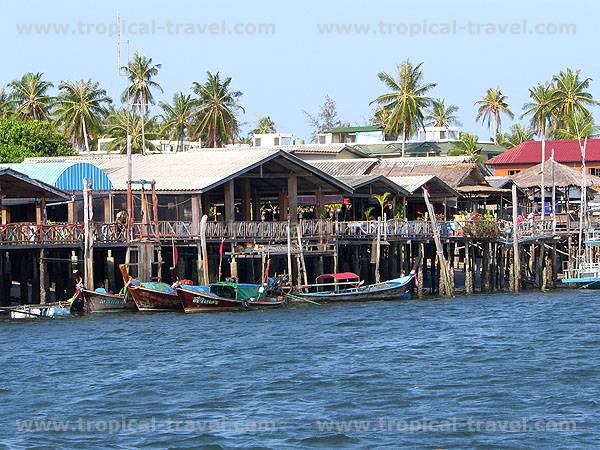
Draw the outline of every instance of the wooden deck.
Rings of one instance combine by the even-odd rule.
[[[431,223],[423,221],[388,220],[387,222],[369,221],[352,221],[342,222],[327,220],[303,220],[298,223],[304,239],[325,242],[335,239],[346,241],[372,241],[379,232],[383,239],[390,241],[413,240],[429,240],[433,236]],[[80,246],[84,238],[84,223],[72,224],[56,224],[38,225],[30,223],[0,224],[0,247],[67,247]],[[196,226],[190,222],[176,221],[158,222],[158,231],[155,224],[147,225],[137,223],[129,230],[123,226],[115,224],[93,223],[94,243],[98,245],[125,245],[129,242],[144,239],[159,239],[169,243],[173,240],[178,241],[195,241],[200,237]],[[207,224],[206,237],[209,242],[218,242],[222,239],[229,241],[282,243],[287,241],[288,222],[268,222],[211,222]],[[519,241],[545,239],[576,232],[578,224],[557,222],[555,231],[551,220],[519,223]],[[455,222],[437,222],[442,239],[463,239],[464,236]],[[500,219],[497,223],[499,231],[498,240],[506,242],[512,241],[512,223]],[[297,233],[297,226],[293,223],[290,233],[295,240]]]

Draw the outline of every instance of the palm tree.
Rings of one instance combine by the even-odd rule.
[[[452,105],[446,107],[444,99],[433,99],[431,106],[425,120],[430,121],[429,126],[442,127],[447,129],[451,126],[456,125],[460,125],[458,118],[455,114],[458,110],[458,106]]]
[[[48,94],[48,90],[54,85],[51,83],[42,79],[44,73],[25,73],[20,80],[15,80],[8,84],[12,91],[10,97],[16,108],[16,112],[22,117],[37,120],[48,120],[53,101],[52,97]]]
[[[510,110],[506,102],[507,96],[503,95],[500,88],[491,88],[486,91],[486,95],[480,100],[475,103],[475,106],[479,106],[476,118],[477,121],[482,120],[482,122],[486,122],[489,129],[493,121],[493,130],[494,142],[497,143],[497,135],[501,127],[501,113],[508,115],[511,119],[515,116]]]
[[[405,145],[407,139],[417,127],[422,127],[424,118],[423,111],[431,103],[431,99],[426,95],[436,84],[423,82],[422,63],[414,65],[408,59],[396,67],[398,79],[391,75],[381,71],[377,76],[391,92],[378,96],[371,104],[376,103],[388,111],[389,115],[386,126],[386,133],[398,135],[402,132],[402,156],[405,156]]]
[[[576,139],[580,140],[586,138],[592,138],[597,137],[600,133],[600,127],[596,126],[594,122],[592,114],[586,114],[582,112],[578,112],[566,118],[564,123],[565,127],[560,129],[556,130],[555,134],[558,139]]]
[[[552,86],[548,83],[543,83],[529,89],[529,92],[531,101],[527,103],[523,106],[523,113],[520,117],[520,120],[530,115],[530,123],[535,133],[543,140],[546,138],[548,127],[551,121],[552,109],[552,105],[551,101],[553,96],[554,90]]]
[[[516,124],[511,127],[510,132],[504,134],[500,133],[498,141],[499,144],[507,148],[511,148],[515,147],[523,142],[533,140],[535,133],[533,129],[529,127],[525,127],[520,124]]]
[[[267,134],[276,132],[276,127],[275,123],[271,120],[270,116],[265,116],[258,120],[257,127],[253,130],[253,134]]]
[[[592,94],[586,91],[589,89],[591,78],[581,79],[580,70],[573,71],[569,68],[552,77],[555,86],[550,101],[551,106],[555,114],[555,130],[567,128],[567,122],[575,117],[583,117],[591,115],[588,107],[598,105],[598,102],[594,100]]]
[[[6,118],[11,115],[13,111],[12,104],[9,97],[4,88],[0,88],[0,119]]]
[[[136,52],[132,61],[122,68],[127,74],[129,81],[129,85],[122,94],[121,98],[124,103],[131,99],[133,110],[138,111],[141,123],[142,153],[145,153],[146,146],[145,139],[145,120],[149,104],[154,104],[154,99],[152,93],[152,89],[157,89],[163,92],[162,87],[152,79],[158,74],[161,64],[153,64],[153,60]]]
[[[111,99],[107,95],[106,91],[100,88],[98,83],[89,79],[76,82],[60,82],[59,87],[59,93],[57,100],[56,116],[74,146],[80,149],[84,144],[86,151],[90,152],[89,139],[90,134],[100,132],[102,119],[108,115],[107,105],[111,103]]]
[[[159,104],[163,111],[162,120],[161,134],[167,135],[172,139],[177,139],[178,143],[177,147],[177,151],[183,150],[183,144],[184,136],[190,131],[192,124],[191,120],[193,115],[193,109],[196,103],[191,97],[191,95],[184,95],[181,91],[173,95],[173,103],[169,104],[161,101]]]
[[[377,194],[373,194],[372,197],[373,198],[379,203],[380,207],[381,216],[379,217],[383,218],[384,210],[387,204],[389,197],[391,197],[391,193],[389,192],[383,192],[385,193],[379,195]]]
[[[150,142],[146,142],[157,137],[155,132],[156,124],[154,119],[146,117],[144,131],[144,136],[142,136],[142,128],[141,117],[124,108],[116,110],[112,108],[106,122],[106,136],[113,138],[109,145],[110,151],[117,151],[124,153],[127,148],[127,137],[130,136],[132,145],[132,153],[144,153],[144,145],[148,145],[149,150],[153,150],[155,146]]]
[[[464,155],[473,157],[479,161],[481,161],[481,157],[482,147],[479,145],[477,136],[469,133],[465,132],[461,133],[458,141],[454,142],[453,148],[448,151],[448,156],[460,156]]]
[[[209,145],[216,147],[220,147],[224,144],[234,139],[239,129],[238,121],[235,114],[240,110],[244,112],[244,110],[238,103],[238,99],[242,96],[242,92],[229,90],[232,79],[228,77],[221,80],[219,72],[213,73],[207,72],[207,81],[203,84],[194,81],[194,91],[199,97],[199,105],[196,115],[196,133],[199,135],[206,135]]]

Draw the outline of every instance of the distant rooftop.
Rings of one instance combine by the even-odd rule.
[[[324,133],[346,133],[363,132],[382,131],[383,127],[376,125],[370,125],[368,126],[361,126],[339,127],[335,127],[324,131]]]

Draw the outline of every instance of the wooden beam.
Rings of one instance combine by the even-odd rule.
[[[242,220],[247,221],[252,220],[252,206],[251,193],[252,195],[251,188],[251,182],[249,178],[244,178],[242,181],[242,200],[241,204],[242,208]]]
[[[36,223],[39,225],[45,224],[46,218],[45,210],[46,206],[46,202],[44,197],[41,197],[36,205]]]
[[[192,214],[192,233],[195,235],[199,235],[200,229],[200,223],[202,215],[202,199],[201,194],[193,194],[191,198]]]
[[[297,175],[290,175],[288,179],[288,198],[289,218],[291,223],[296,223],[298,220],[298,194]]]
[[[233,222],[235,219],[235,205],[234,184],[234,180],[229,180],[231,181],[226,182],[224,186],[224,197],[225,217],[226,222]]]
[[[78,222],[77,212],[76,203],[74,199],[73,200],[69,202],[67,206],[68,208],[68,223],[73,224]]]

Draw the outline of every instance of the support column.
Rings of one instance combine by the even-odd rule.
[[[116,292],[115,269],[115,262],[114,257],[111,250],[109,248],[106,260],[106,285],[105,287],[107,291]]]
[[[261,219],[261,205],[260,196],[256,190],[252,190],[252,220],[255,221],[260,221]]]
[[[235,219],[235,204],[234,181],[233,180],[227,181],[224,186],[224,197],[225,217],[226,222],[233,222]]]
[[[193,194],[191,198],[192,220],[192,233],[195,235],[199,235],[200,229],[200,223],[202,215],[202,199],[201,194]]]
[[[283,221],[288,219],[288,215],[287,198],[285,193],[279,191],[278,196],[278,201],[279,217],[279,221]]]
[[[72,224],[78,222],[76,203],[74,200],[69,202],[67,206],[68,210],[68,223]]]
[[[45,199],[43,196],[36,205],[36,223],[39,225],[45,224],[46,220],[46,214],[45,210],[46,204]]]
[[[288,179],[288,201],[289,215],[289,219],[291,223],[297,223],[298,219],[298,215],[297,208],[298,210],[297,195],[297,175],[290,175]]]
[[[11,219],[10,218],[10,210],[8,206],[4,206],[4,204],[1,208],[1,222],[2,224],[6,224],[10,223]]]
[[[242,220],[247,221],[252,221],[252,214],[251,183],[249,178],[243,178],[242,181],[242,200],[241,204],[242,208]]]
[[[30,272],[29,267],[29,259],[27,253],[24,252],[20,254],[19,263],[19,274],[20,296],[20,304],[29,304],[29,298],[28,277]]]
[[[321,212],[324,205],[324,196],[323,191],[319,190],[316,192],[315,211],[315,219],[321,219]]]
[[[46,251],[45,249],[41,249],[39,253],[39,300],[40,304],[44,304],[49,302],[49,278],[47,270]]]
[[[113,223],[112,204],[112,194],[109,194],[107,197],[103,198],[104,223],[109,224],[109,223]]]

